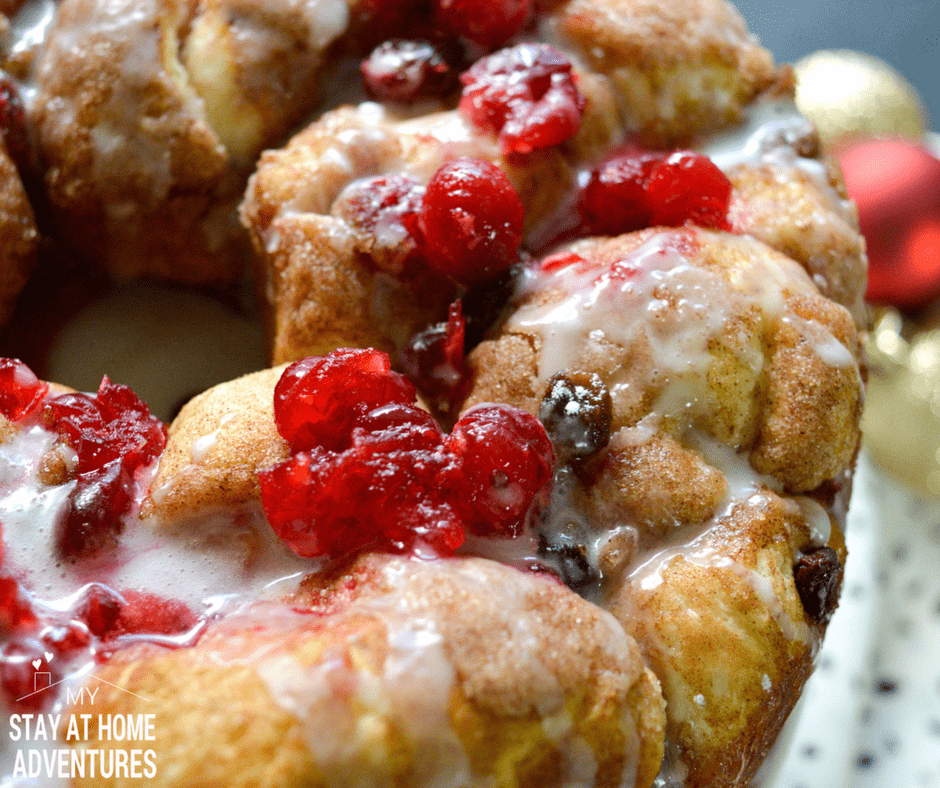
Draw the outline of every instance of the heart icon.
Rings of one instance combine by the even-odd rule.
[[[53,653],[48,652],[44,652],[44,656],[47,663],[51,663],[54,657]]]
[[[32,661],[32,665],[34,669],[34,670],[38,670],[42,663],[42,661],[37,659],[37,660]]]

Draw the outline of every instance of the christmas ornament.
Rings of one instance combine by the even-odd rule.
[[[801,112],[816,124],[824,144],[831,146],[859,137],[899,136],[918,139],[927,129],[926,113],[918,92],[900,73],[879,58],[850,50],[822,50],[806,57],[795,65],[797,78],[796,103]]]

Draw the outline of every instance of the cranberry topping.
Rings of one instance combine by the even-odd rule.
[[[0,635],[8,635],[13,632],[31,628],[36,622],[36,617],[28,600],[22,591],[20,585],[14,578],[7,576],[0,576]]]
[[[48,384],[40,381],[24,363],[16,359],[8,358],[0,358],[0,414],[13,421],[18,421],[35,412],[48,392]]]
[[[29,136],[24,107],[18,90],[12,79],[6,74],[0,71],[0,133],[6,146],[8,153],[20,172],[24,172],[29,166],[31,158]]]
[[[487,536],[518,536],[522,531],[526,517],[536,497],[550,481],[554,464],[553,448],[541,423],[528,413],[505,405],[480,405],[466,412],[457,423],[448,439],[448,447],[460,459],[466,484],[459,504],[469,530],[475,534]]]
[[[421,99],[445,95],[456,86],[456,73],[437,46],[427,41],[416,41],[400,39],[392,39],[379,44],[361,64],[364,85],[371,96],[380,100],[412,103]]]
[[[92,634],[99,638],[104,638],[114,630],[121,613],[121,609],[125,602],[123,598],[106,586],[99,583],[90,583],[84,590],[74,609],[74,614],[88,629]]]
[[[392,174],[355,182],[345,189],[334,205],[333,211],[346,220],[359,235],[367,240],[367,256],[377,268],[399,275],[416,251],[416,243],[405,222],[411,222],[419,209],[424,189],[415,178],[402,174]]]
[[[572,73],[572,64],[564,55],[548,45],[521,44],[481,59],[460,77],[464,87],[459,106],[460,112],[479,129],[496,133],[503,153],[523,155],[564,142],[578,131],[586,101],[577,88]]]
[[[532,10],[532,0],[451,0],[434,0],[434,9],[437,22],[444,28],[464,37],[489,50],[495,49],[522,30]]]
[[[459,300],[450,305],[448,321],[433,325],[412,337],[401,351],[400,360],[403,371],[415,382],[422,394],[440,412],[449,412],[454,404],[465,394],[470,381],[465,361],[465,323],[462,312],[462,304]]]
[[[581,208],[587,230],[594,233],[615,234],[629,232],[653,225],[678,226],[689,223],[709,228],[730,229],[727,217],[732,188],[731,183],[719,168],[707,157],[687,151],[677,151],[669,155],[654,152],[632,151],[611,159],[592,172],[590,179],[582,194]]]
[[[189,631],[200,622],[200,618],[182,601],[162,597],[156,594],[141,591],[127,590],[122,593],[124,600],[115,628],[115,634],[175,635]]]
[[[487,536],[511,536],[520,532],[531,506],[550,481],[553,453],[544,429],[534,417],[507,405],[476,408],[459,421],[452,435],[446,437],[431,416],[416,405],[413,387],[408,398],[402,398],[401,377],[390,370],[387,357],[373,350],[339,350],[322,359],[306,359],[287,368],[275,391],[275,416],[279,431],[292,445],[292,457],[259,473],[262,503],[273,530],[300,556],[338,556],[372,546],[399,551],[422,545],[446,556],[463,543],[465,529]],[[385,379],[385,388],[377,380],[349,388],[344,397],[336,394],[351,379],[364,379],[363,366],[375,378]],[[311,403],[330,403],[330,419],[324,426],[323,410]],[[301,390],[302,396],[285,396],[277,392],[283,382],[285,391]],[[327,443],[311,444],[322,436]],[[384,390],[385,402],[376,401]],[[308,425],[305,413],[315,420]]]
[[[678,226],[688,222],[707,228],[730,229],[727,218],[732,190],[732,185],[722,171],[707,157],[687,151],[676,151],[659,163],[649,175],[647,186],[648,201],[653,211],[652,221],[655,225]]]
[[[539,267],[542,272],[550,273],[574,266],[579,266],[585,269],[589,265],[585,259],[576,253],[568,251],[563,251],[546,257],[540,262]]]
[[[91,557],[115,545],[123,526],[123,515],[131,508],[133,480],[136,471],[156,458],[166,445],[166,426],[150,414],[145,404],[126,386],[114,384],[105,376],[96,395],[68,394],[48,400],[43,411],[43,420],[48,427],[61,435],[78,455],[76,486],[69,496],[65,515],[58,527],[56,545],[60,555],[69,560]]]
[[[652,222],[652,211],[647,198],[646,189],[651,172],[663,158],[663,154],[638,152],[611,159],[592,172],[590,179],[582,194],[582,211],[591,233],[618,234],[648,227]]]
[[[427,186],[415,227],[422,255],[429,267],[463,284],[471,284],[494,278],[506,270],[516,261],[523,230],[523,205],[504,172],[492,163],[478,159],[462,158],[449,162],[437,171]]]
[[[415,387],[403,376],[392,371],[387,354],[373,349],[341,349],[322,357],[308,357],[289,366],[276,385],[274,397],[274,415],[277,429],[295,452],[317,446],[338,452],[349,446],[352,430],[358,420],[377,407],[391,403],[413,404],[415,400]]]

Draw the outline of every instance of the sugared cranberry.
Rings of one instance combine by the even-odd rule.
[[[25,113],[19,90],[7,74],[0,72],[0,130],[9,155],[21,172],[29,167],[31,156],[28,130]]]
[[[450,306],[448,321],[431,326],[412,337],[401,351],[400,360],[402,369],[416,384],[424,397],[440,411],[447,412],[466,390],[469,378],[464,356],[465,334],[465,324],[460,300]]]
[[[123,529],[123,516],[129,509],[132,499],[133,480],[120,459],[115,459],[98,468],[79,475],[75,487],[69,495],[65,515],[57,526],[56,537],[56,549],[63,558],[72,561],[90,558],[114,547]]]
[[[729,229],[727,216],[732,190],[731,183],[721,170],[707,157],[687,151],[677,151],[658,163],[650,173],[647,184],[647,197],[652,210],[652,223],[658,225],[679,226],[688,222],[707,228]]]
[[[125,602],[124,598],[106,586],[99,583],[92,583],[86,586],[73,611],[75,617],[85,624],[90,632],[98,638],[105,638],[115,630]]]
[[[661,154],[639,152],[616,157],[593,171],[582,196],[582,213],[591,232],[606,234],[620,234],[650,226],[653,212],[648,202],[646,190],[648,179],[654,168],[665,157]]]
[[[430,42],[392,39],[377,46],[360,66],[367,92],[373,97],[381,100],[411,103],[421,99],[444,95],[456,85],[456,74],[439,49]]]
[[[0,358],[0,414],[13,421],[18,421],[36,411],[48,391],[48,384],[39,380],[31,370],[20,360],[9,358]]]
[[[289,366],[278,381],[274,395],[274,417],[279,432],[295,452],[319,446],[337,452],[348,446],[353,428],[361,417],[378,407],[391,403],[412,404],[415,400],[415,388],[403,375],[393,372],[387,354],[373,349],[339,349],[324,357],[308,357]]]
[[[416,244],[408,226],[420,207],[424,189],[415,178],[404,174],[393,174],[355,181],[343,190],[333,206],[333,212],[347,221],[368,243],[367,256],[377,268],[399,275],[416,251]]]
[[[8,701],[16,710],[26,712],[37,712],[47,707],[54,701],[56,693],[45,689],[59,680],[58,670],[46,662],[42,648],[31,641],[27,642],[13,641],[6,644],[0,652],[0,681]],[[49,674],[45,676],[36,676],[43,673]]]
[[[0,635],[8,635],[14,632],[30,628],[36,623],[36,616],[20,585],[14,578],[7,576],[0,576]]]
[[[523,230],[523,205],[503,171],[488,161],[463,158],[449,162],[436,172],[427,187],[417,219],[419,247],[428,266],[460,283],[471,284],[494,278],[508,269],[516,260]]]
[[[434,0],[434,8],[436,19],[441,26],[488,49],[499,47],[523,28],[532,9],[532,0],[499,0],[487,2],[483,0]]]
[[[535,417],[518,409],[502,405],[480,405],[466,412],[457,423],[448,439],[448,446],[460,460],[466,482],[459,505],[466,518],[468,528],[475,534],[487,536],[514,536],[521,533],[527,515],[537,495],[543,491],[552,477],[554,462],[554,451],[542,425]]]
[[[460,77],[464,87],[459,106],[460,112],[478,128],[496,133],[503,153],[523,155],[564,142],[578,131],[586,101],[577,88],[571,72],[572,64],[563,54],[548,45],[520,44],[480,60]]]

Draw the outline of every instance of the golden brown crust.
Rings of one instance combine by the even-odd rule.
[[[60,5],[38,64],[38,91],[32,115],[43,160],[47,189],[61,237],[120,277],[147,275],[195,284],[227,282],[238,276],[246,248],[234,211],[247,171],[261,147],[279,138],[316,99],[311,83],[320,64],[323,49],[340,30],[308,18],[301,7],[288,2],[262,4],[244,0],[216,0],[197,5],[181,0],[66,0]],[[345,11],[344,1],[325,4]]]
[[[771,54],[759,46],[736,10],[722,0],[572,0],[559,11],[556,22],[560,33],[574,43],[580,56],[596,71],[611,78],[626,130],[637,133],[652,146],[669,146],[739,119],[742,107],[776,78]]]
[[[598,786],[650,785],[662,758],[663,705],[656,680],[643,664],[637,648],[609,616],[556,583],[476,558],[427,563],[370,555],[351,565],[339,591],[343,599],[340,608],[303,615],[269,608],[262,628],[252,612],[243,621],[233,617],[207,632],[195,648],[168,652],[145,646],[122,652],[97,674],[112,685],[100,685],[95,714],[154,713],[160,761],[154,784],[177,788],[207,784],[205,768],[217,785],[335,785],[323,775],[347,773],[350,784],[386,779],[398,786],[421,786],[422,776],[439,768],[467,769],[498,786],[528,788],[561,785],[567,771],[594,768]],[[312,575],[308,588],[290,602],[295,609],[307,599],[314,611],[323,611],[334,591]],[[588,747],[588,762],[574,757],[582,745]],[[240,754],[251,751],[251,767],[242,764]],[[123,746],[93,740],[81,746]],[[225,700],[239,686],[235,705]],[[198,721],[199,742],[191,741]]]
[[[810,673],[820,626],[804,612],[793,578],[793,566],[802,550],[809,549],[814,541],[796,506],[766,491],[741,504],[696,542],[693,554],[674,554],[667,550],[612,591],[611,610],[639,642],[650,665],[662,682],[669,709],[667,735],[676,746],[689,773],[686,786],[746,786],[769,750]],[[835,533],[832,542],[844,562],[844,552]]]

